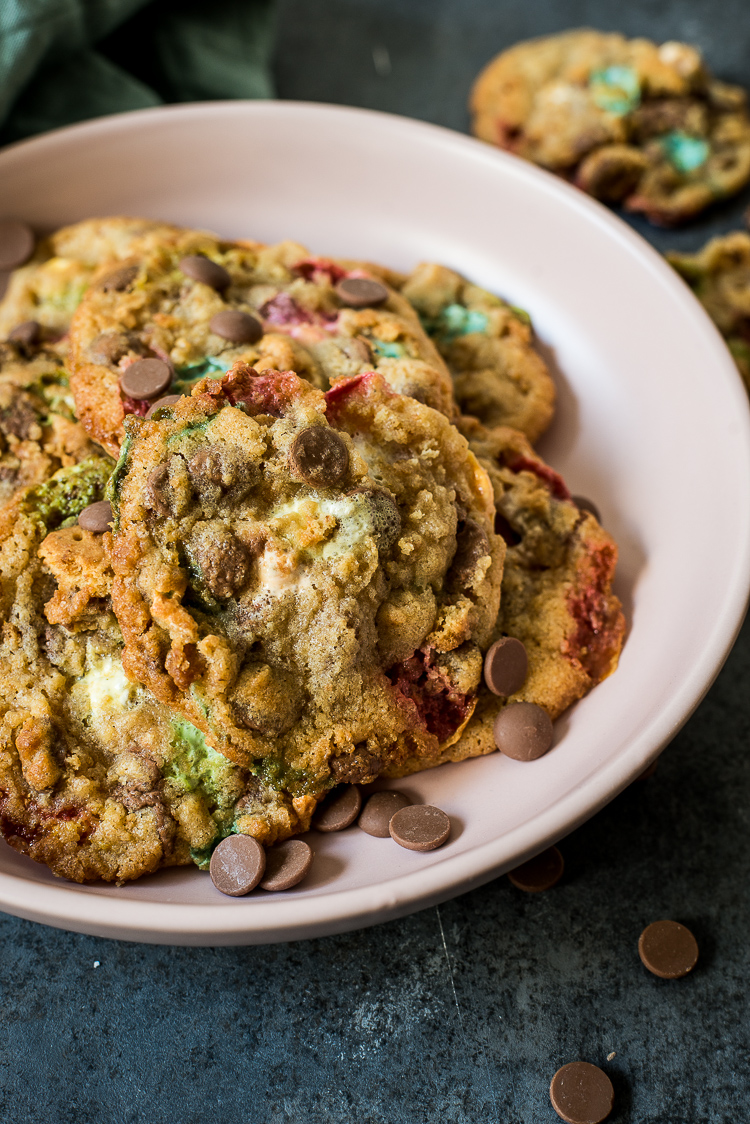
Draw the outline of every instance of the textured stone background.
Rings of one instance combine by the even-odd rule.
[[[3,964],[1,975],[0,1120],[70,1124],[231,1121],[253,1124],[434,1124],[543,1124],[557,1120],[548,1101],[549,1078],[559,1065],[581,1057],[605,1066],[618,1092],[613,1122],[648,1124],[741,1124],[749,1119],[750,1066],[748,1000],[748,844],[750,624],[708,697],[664,755],[653,779],[635,785],[561,845],[568,865],[565,881],[546,895],[524,896],[502,878],[443,907],[364,932],[301,944],[263,948],[186,950],[133,945],[71,935],[0,915]],[[466,96],[474,74],[493,53],[518,39],[581,24],[699,43],[719,75],[750,85],[750,22],[745,1],[633,0],[632,4],[530,0],[281,0],[277,83],[283,97],[356,104],[406,114],[464,130]],[[684,981],[662,982],[642,969],[635,945],[645,923],[670,916],[691,926],[702,948],[699,968]],[[658,245],[697,246],[709,232],[738,225],[746,197],[679,235],[643,231]]]

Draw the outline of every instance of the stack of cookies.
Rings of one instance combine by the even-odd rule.
[[[313,257],[302,245],[233,242],[155,222],[117,218],[80,222],[34,245],[22,223],[0,222],[0,265],[16,266],[0,309],[0,681],[0,830],[9,844],[68,879],[126,881],[165,866],[194,863],[205,870],[218,843],[241,834],[268,848],[309,829],[316,806],[339,785],[359,785],[502,749],[521,758],[545,751],[538,731],[615,668],[625,628],[611,588],[617,548],[591,512],[573,502],[563,481],[532,449],[554,412],[554,385],[534,345],[528,316],[441,265],[422,264],[408,277],[373,264]]]

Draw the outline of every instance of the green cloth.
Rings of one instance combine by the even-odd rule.
[[[49,129],[101,115],[167,103],[222,98],[273,97],[270,61],[274,37],[274,0],[0,0],[0,145]]]

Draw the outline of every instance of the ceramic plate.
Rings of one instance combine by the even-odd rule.
[[[690,715],[720,668],[742,619],[750,578],[750,434],[746,397],[727,350],[686,286],[648,245],[604,208],[545,172],[463,136],[413,121],[359,110],[293,103],[233,102],[148,110],[80,125],[22,143],[0,154],[1,210],[44,229],[96,215],[137,214],[264,241],[293,238],[316,253],[371,258],[406,270],[422,259],[438,259],[529,310],[558,372],[560,407],[541,449],[574,491],[593,497],[621,548],[617,585],[631,628],[618,671],[556,724],[556,745],[544,759],[526,765],[495,755],[411,777],[398,787],[449,812],[455,829],[448,845],[432,854],[415,854],[356,830],[315,838],[316,862],[304,889],[225,899],[197,869],[165,871],[120,888],[68,885],[0,843],[0,908],[12,914],[78,931],[135,940],[187,944],[259,943],[328,934],[397,917],[478,886],[563,836],[604,805],[644,769]]]

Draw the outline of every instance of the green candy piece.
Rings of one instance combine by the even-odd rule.
[[[710,154],[710,144],[702,138],[697,138],[680,131],[674,131],[661,138],[661,144],[667,158],[674,168],[682,174],[686,174],[702,166],[707,160]]]
[[[102,499],[113,467],[113,461],[105,455],[92,455],[78,464],[60,470],[46,482],[30,490],[22,502],[26,510],[36,512],[43,521],[48,531],[59,527],[72,525],[82,510],[89,505]]]
[[[233,364],[217,357],[207,357],[201,360],[176,368],[176,378],[171,389],[171,393],[189,393],[191,388],[204,377],[223,377]]]
[[[371,343],[378,357],[399,359],[403,357],[406,352],[402,344],[387,342],[372,338]]]
[[[614,65],[592,72],[589,78],[589,84],[595,104],[600,108],[617,116],[624,116],[633,110],[640,102],[640,84],[636,71],[629,66]]]

